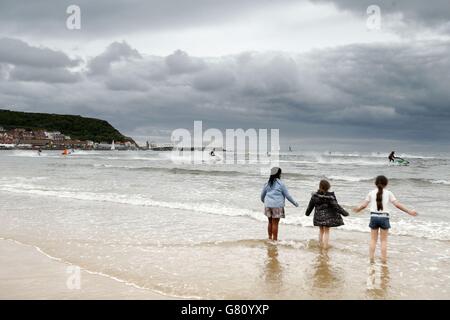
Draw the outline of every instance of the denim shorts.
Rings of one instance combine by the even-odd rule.
[[[382,216],[378,216],[372,215],[370,219],[370,222],[369,227],[372,229],[377,229],[382,228],[380,229],[386,230],[391,228],[390,224],[390,220],[389,217]]]

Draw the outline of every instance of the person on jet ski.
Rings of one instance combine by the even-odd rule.
[[[388,156],[390,162],[394,162],[396,160],[394,159],[405,160],[399,157],[396,157],[395,155],[395,151],[392,151],[389,156],[389,158]]]

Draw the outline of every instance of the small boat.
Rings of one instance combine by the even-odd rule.
[[[115,143],[113,139],[111,146],[111,150],[115,150]]]

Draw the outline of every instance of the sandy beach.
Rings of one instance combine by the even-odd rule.
[[[67,283],[70,275],[67,271],[74,267],[66,263],[50,258],[36,248],[32,246],[21,244],[17,242],[8,240],[0,240],[1,263],[0,274],[0,299],[4,300],[15,299],[140,299],[148,299],[157,300],[171,298],[154,293],[149,290],[141,289],[131,286],[108,277],[81,270],[80,275],[80,289],[69,289]]]

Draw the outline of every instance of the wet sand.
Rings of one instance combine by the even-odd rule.
[[[414,259],[400,262],[393,259],[385,265],[380,263],[370,264],[362,252],[356,255],[352,251],[340,246],[336,240],[329,251],[320,250],[316,240],[298,241],[281,241],[277,243],[265,240],[250,239],[228,242],[203,244],[186,251],[182,258],[187,261],[203,246],[202,255],[207,254],[211,273],[191,274],[187,270],[181,275],[185,282],[203,288],[198,298],[227,299],[402,299],[448,299],[448,291],[443,287],[437,287],[425,276],[437,271],[415,269]],[[70,289],[67,284],[74,284],[68,271],[74,272],[71,265],[54,259],[37,250],[35,247],[8,240],[0,240],[1,261],[0,266],[0,299],[171,299],[170,295],[161,295],[151,290],[143,289],[117,280],[110,277],[81,270],[80,289]],[[411,290],[411,276],[415,279],[420,290]],[[166,247],[170,255],[181,254],[179,250],[173,251]],[[167,281],[172,279],[169,272],[161,279]],[[242,260],[233,260],[237,250]],[[214,269],[223,267],[223,272],[217,273]],[[217,260],[222,254],[227,262]],[[168,272],[172,267],[167,263]],[[193,296],[187,292],[183,296]],[[176,272],[183,272],[178,267]],[[445,284],[447,279],[441,279]]]
[[[75,271],[74,266],[52,259],[31,246],[21,244],[7,240],[0,240],[1,261],[0,266],[0,299],[4,300],[9,299],[141,299],[170,299],[170,297],[163,296],[148,290],[137,288],[104,276],[80,270],[80,288],[76,289],[77,283],[74,277]]]

